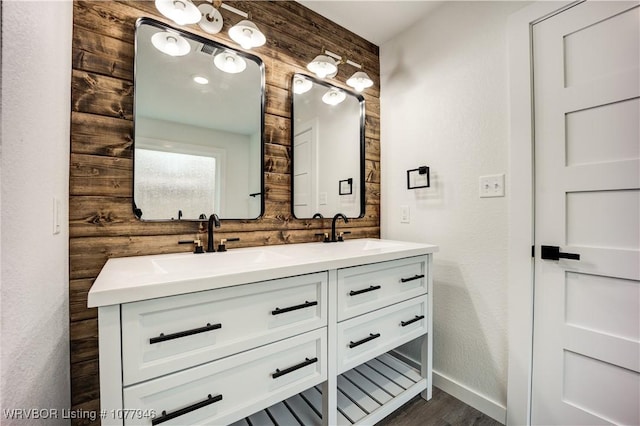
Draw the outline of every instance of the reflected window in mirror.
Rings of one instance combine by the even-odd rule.
[[[313,218],[317,213],[326,218],[341,212],[350,218],[364,217],[365,205],[364,164],[365,145],[364,138],[364,118],[365,111],[364,100],[362,96],[306,75],[295,74],[292,81],[293,117],[292,135],[293,153],[292,191],[293,197],[292,207],[295,218]]]
[[[189,33],[169,27],[152,19],[142,18],[136,24],[134,150],[134,212],[141,220],[201,220],[213,213],[224,219],[255,219],[262,215],[264,208],[263,148],[264,110],[264,66],[259,57],[231,49],[223,45]]]

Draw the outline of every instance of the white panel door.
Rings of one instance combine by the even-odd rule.
[[[532,423],[549,425],[640,424],[640,72],[640,8],[638,2],[591,2],[587,1],[533,26],[535,150],[535,269]],[[562,257],[557,260],[540,258],[543,245],[552,247],[546,257],[552,257],[557,246]],[[579,254],[579,260],[569,258]]]
[[[307,124],[299,126],[302,130],[294,136],[293,142],[295,154],[295,160],[293,165],[294,193],[294,213],[297,218],[310,218],[313,214],[317,212],[316,168],[317,156],[316,149],[315,130],[311,122]]]

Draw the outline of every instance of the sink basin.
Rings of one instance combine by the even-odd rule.
[[[232,250],[225,252],[207,253],[187,256],[181,255],[161,257],[157,257],[150,260],[154,270],[159,273],[171,273],[182,272],[186,270],[196,273],[202,272],[206,273],[214,271],[221,268],[228,269],[236,269],[249,267],[254,265],[277,262],[290,259],[290,256],[271,250],[256,249],[258,250],[244,249],[246,250]]]

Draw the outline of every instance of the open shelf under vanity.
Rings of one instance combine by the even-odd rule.
[[[419,371],[389,354],[385,353],[340,375],[338,379],[338,408],[337,419],[338,425],[373,424],[379,421],[426,389],[428,381],[421,376]],[[301,424],[307,426],[322,425],[322,386],[316,386],[236,422],[231,426],[245,426],[290,425]]]

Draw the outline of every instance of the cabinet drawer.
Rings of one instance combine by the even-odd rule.
[[[267,407],[326,380],[327,376],[326,359],[326,329],[320,329],[223,359],[129,387],[124,390],[124,410],[141,410],[145,412],[155,412],[155,421],[165,420],[162,425],[214,425],[228,424],[238,420],[249,414]],[[126,425],[151,425],[152,419],[131,419],[125,421]]]
[[[427,266],[426,257],[420,256],[403,259],[343,269],[338,270],[338,321],[342,321],[401,301],[427,293]]]
[[[282,279],[126,304],[122,305],[123,384],[126,386],[234,354],[239,352],[322,327],[326,325],[327,272],[323,272]]]
[[[426,333],[428,329],[428,311],[427,296],[420,296],[338,324],[337,330],[338,374],[345,372],[362,363]]]

